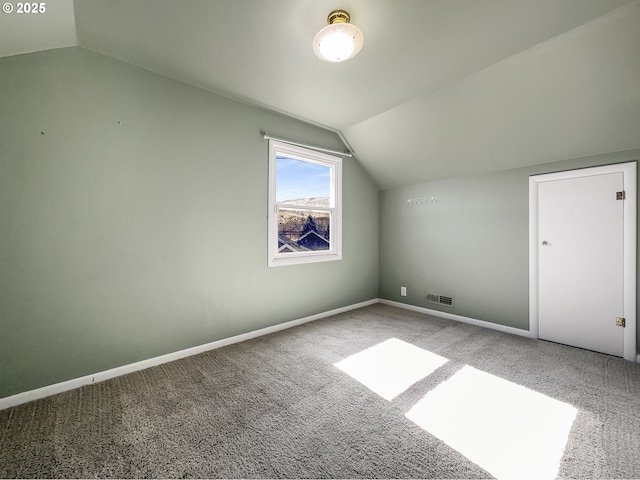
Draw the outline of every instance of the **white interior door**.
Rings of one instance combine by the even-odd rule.
[[[616,193],[624,190],[624,176],[622,172],[610,173],[549,181],[538,184],[538,199],[539,224],[538,237],[538,290],[539,338],[623,357],[624,345],[624,327],[616,325],[616,317],[624,318],[624,228],[623,207],[625,202],[616,198]]]

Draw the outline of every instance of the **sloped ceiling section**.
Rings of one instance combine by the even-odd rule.
[[[430,92],[344,130],[345,136],[383,188],[409,184],[417,179],[430,179],[473,174],[631,149],[640,147],[640,3],[636,2],[583,26],[450,84]]]
[[[640,147],[639,51],[640,0],[133,0],[58,0],[46,3],[52,24],[39,31],[40,18],[30,21],[26,17],[0,16],[0,52],[5,55],[74,44],[78,45],[199,87],[338,131],[382,188],[558,160],[578,156]],[[364,34],[364,47],[356,58],[341,64],[326,63],[315,58],[310,44],[316,32],[325,25],[328,13],[337,8],[346,9]],[[68,9],[74,7],[75,23]],[[271,132],[285,137],[287,132]]]
[[[73,0],[55,0],[46,2],[36,1],[38,12],[32,12],[33,1],[27,5],[28,14],[23,6],[20,10],[17,0],[2,1],[2,12],[0,12],[0,57],[10,56],[57,48],[72,46],[76,46],[76,36]],[[23,4],[28,2],[19,2]]]
[[[220,93],[341,131],[356,155],[382,188],[552,161],[589,154],[640,147],[639,61],[640,0],[326,0],[187,0],[75,0],[79,45]],[[365,46],[356,58],[341,64],[329,64],[316,59],[311,48],[312,37],[326,22],[326,15],[335,8],[347,9],[364,34]]]

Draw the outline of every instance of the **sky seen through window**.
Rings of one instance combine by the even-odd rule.
[[[289,158],[281,156],[276,156],[276,202],[281,202],[306,198],[329,198],[330,194],[330,167],[309,162]]]

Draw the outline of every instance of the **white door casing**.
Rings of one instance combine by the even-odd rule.
[[[531,336],[620,356],[633,361],[636,357],[636,162],[534,176],[530,177],[530,332]],[[626,319],[625,328],[614,325],[618,316]],[[615,200],[616,191],[625,191],[626,200]]]

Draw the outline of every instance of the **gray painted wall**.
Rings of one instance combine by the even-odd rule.
[[[529,176],[532,175],[640,159],[640,149],[606,155],[601,155],[476,176],[458,178],[387,190],[380,192],[380,297],[387,299],[522,329],[528,329],[529,292],[528,243]],[[454,296],[455,308],[445,307],[425,302],[425,291]],[[435,195],[437,202],[411,206],[405,204],[407,199],[422,198]],[[407,286],[407,297],[400,296],[400,286]],[[637,341],[640,346],[640,328]]]
[[[343,148],[335,134],[274,113],[248,106],[77,47],[0,59],[0,397],[81,376],[373,298],[378,294],[378,190],[355,159],[346,159],[343,166],[344,238],[342,261],[273,268],[267,268],[267,143],[259,136],[259,130],[331,148]]]

